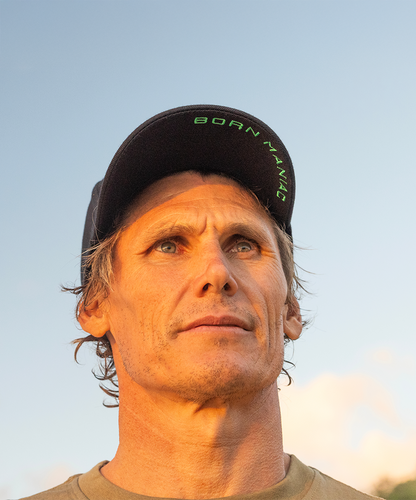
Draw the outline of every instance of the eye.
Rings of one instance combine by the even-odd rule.
[[[238,238],[240,239],[237,239],[233,247],[233,252],[244,253],[250,252],[254,250],[258,247],[256,243],[248,239],[242,238]]]
[[[176,253],[177,247],[177,245],[172,241],[168,241],[170,240],[166,241],[165,241],[156,246],[156,250],[157,250],[163,253]]]
[[[237,250],[239,252],[248,252],[252,250],[252,246],[250,242],[245,241],[241,241],[236,244]]]

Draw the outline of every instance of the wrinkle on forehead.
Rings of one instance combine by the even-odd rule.
[[[229,205],[231,201],[228,196],[219,194],[214,186],[221,186],[231,194],[232,192],[233,197],[241,200],[242,204],[240,208],[259,209],[265,212],[264,208],[260,204],[246,189],[237,182],[229,178],[213,174],[208,177],[204,178],[197,172],[184,172],[166,177],[152,184],[144,190],[132,204],[125,216],[125,220],[128,226],[153,209],[186,193],[192,194],[191,200],[194,201],[210,198],[210,207],[218,206],[213,201],[218,199],[218,205],[223,207],[225,202]],[[212,193],[208,198],[206,190],[202,191],[201,187],[208,187],[212,188]],[[169,205],[172,210],[171,215],[174,215],[174,210],[175,202]],[[178,205],[184,203],[178,200]]]
[[[141,245],[151,244],[156,240],[173,237],[175,232],[179,235],[200,236],[204,233],[217,235],[234,234],[242,234],[258,242],[274,246],[273,228],[265,214],[257,211],[256,207],[250,206],[235,199],[235,190],[228,196],[220,197],[217,202],[208,197],[208,204],[203,203],[207,197],[201,197],[202,204],[198,203],[199,198],[186,199],[170,200],[150,210],[139,217],[134,212],[130,226],[125,230],[130,233],[130,238],[139,238]]]

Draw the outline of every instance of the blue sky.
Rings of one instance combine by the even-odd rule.
[[[59,285],[78,282],[81,238],[86,210],[93,185],[102,178],[119,145],[135,127],[158,112],[185,104],[212,103],[243,109],[266,122],[280,136],[291,154],[297,178],[297,199],[292,223],[299,264],[313,274],[304,274],[313,293],[302,302],[306,314],[314,318],[313,324],[296,343],[293,355],[295,386],[282,390],[286,450],[335,477],[367,490],[379,475],[398,478],[416,472],[415,329],[412,314],[415,309],[415,171],[414,142],[416,107],[415,31],[416,5],[413,1],[259,0],[169,0],[59,0],[0,0],[1,171],[2,245],[1,329],[5,380],[1,431],[2,453],[0,496],[14,498],[39,491],[75,473],[86,471],[102,460],[112,458],[117,445],[117,411],[102,408],[102,393],[90,372],[96,358],[86,349],[78,366],[73,362],[70,341],[80,335],[73,318],[74,299],[59,292]],[[314,431],[296,438],[298,428],[306,420]]]

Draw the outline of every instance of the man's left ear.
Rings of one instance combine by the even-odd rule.
[[[283,319],[284,334],[292,340],[298,339],[301,334],[303,326],[302,323],[302,319],[300,311],[300,307],[296,298],[292,298],[291,303],[287,305],[286,315]]]

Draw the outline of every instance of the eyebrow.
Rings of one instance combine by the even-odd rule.
[[[190,236],[198,232],[197,228],[195,226],[187,224],[175,224],[167,226],[165,225],[153,228],[150,233],[146,234],[143,241],[143,245],[149,245],[161,240],[172,238],[183,235]],[[243,223],[233,223],[226,226],[224,232],[234,235],[239,235],[263,244],[270,244],[270,239],[265,231],[263,231],[251,225]]]

